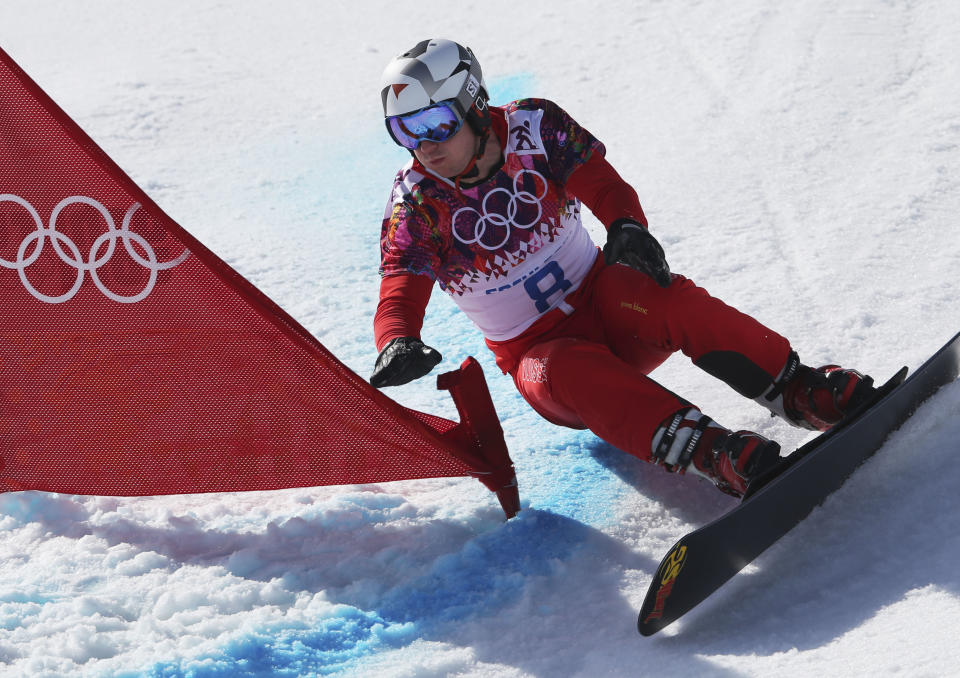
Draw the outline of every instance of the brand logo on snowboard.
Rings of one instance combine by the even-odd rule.
[[[670,553],[664,561],[662,570],[661,585],[657,592],[655,605],[653,611],[645,618],[644,624],[651,621],[662,617],[667,599],[671,593],[676,580],[685,563],[687,550],[687,546],[680,546]]]

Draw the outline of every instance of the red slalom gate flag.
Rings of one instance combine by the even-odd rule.
[[[37,490],[67,493],[125,496],[258,490],[473,475],[496,493],[509,518],[520,509],[513,466],[479,364],[470,357],[459,370],[441,376],[438,385],[451,392],[461,417],[460,423],[403,408],[343,365],[297,322],[166,215],[12,60],[0,49],[0,491]]]

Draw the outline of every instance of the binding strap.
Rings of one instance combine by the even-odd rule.
[[[664,464],[671,448],[676,438],[676,433],[686,414],[690,410],[684,410],[676,413],[667,426],[652,456],[655,463]]]
[[[690,438],[682,451],[677,464],[680,468],[686,468],[690,463],[696,450],[696,448],[704,432],[713,421],[710,417],[702,416],[695,426]]]
[[[689,409],[678,412],[674,415],[666,426],[652,455],[652,460],[656,463],[662,465],[668,470],[672,472],[687,468],[690,464],[703,433],[713,422],[711,418],[700,413],[695,425],[691,427],[690,434],[679,451],[675,449],[678,442],[677,435],[688,414],[696,410]]]
[[[774,402],[782,393],[787,384],[791,381],[796,374],[800,366],[800,361],[798,355],[795,351],[790,351],[787,362],[778,378],[763,397],[770,403]]]

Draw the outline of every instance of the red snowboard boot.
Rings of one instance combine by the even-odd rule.
[[[681,473],[691,472],[709,479],[722,491],[735,496],[742,496],[746,489],[748,482],[776,464],[779,459],[780,445],[748,430],[732,432],[714,422],[694,407],[679,412],[665,421],[655,435],[652,444],[652,462],[666,466],[669,471]]]
[[[826,431],[841,420],[846,414],[870,398],[874,391],[873,379],[853,370],[842,368],[836,365],[829,365],[814,369],[802,365],[797,376],[784,389],[784,408],[789,418],[815,430]]]
[[[777,383],[764,395],[756,400],[775,413],[782,416],[794,425],[812,430],[824,431],[828,430],[856,407],[869,399],[875,391],[872,378],[850,369],[844,369],[836,365],[827,365],[814,369],[800,363],[796,353],[791,353],[789,361]]]

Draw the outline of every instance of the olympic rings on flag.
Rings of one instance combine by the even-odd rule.
[[[135,303],[143,300],[151,293],[156,283],[158,272],[177,266],[187,259],[190,253],[186,248],[177,258],[164,262],[158,262],[156,253],[150,243],[142,236],[130,230],[131,219],[141,205],[137,202],[128,209],[119,229],[106,208],[100,202],[85,196],[73,196],[66,198],[56,205],[51,213],[49,227],[45,227],[42,219],[33,205],[21,197],[13,194],[0,194],[0,203],[11,202],[23,208],[32,218],[37,227],[20,242],[16,260],[10,261],[0,257],[0,267],[16,270],[25,289],[38,300],[53,304],[63,303],[73,298],[82,286],[86,272],[90,274],[95,286],[108,298],[119,303]],[[95,209],[103,217],[108,230],[94,241],[85,262],[77,245],[66,235],[57,230],[57,219],[65,208],[76,203],[85,204]],[[78,271],[76,280],[68,291],[58,296],[49,296],[37,290],[27,277],[26,269],[40,257],[48,238],[60,261]],[[127,253],[135,263],[149,271],[149,276],[144,289],[135,295],[125,296],[112,292],[100,279],[98,271],[113,258],[118,239],[122,241]],[[33,243],[37,243],[28,256],[27,251]],[[134,246],[134,242],[145,255],[145,259]],[[101,254],[97,254],[105,244],[107,249]]]

